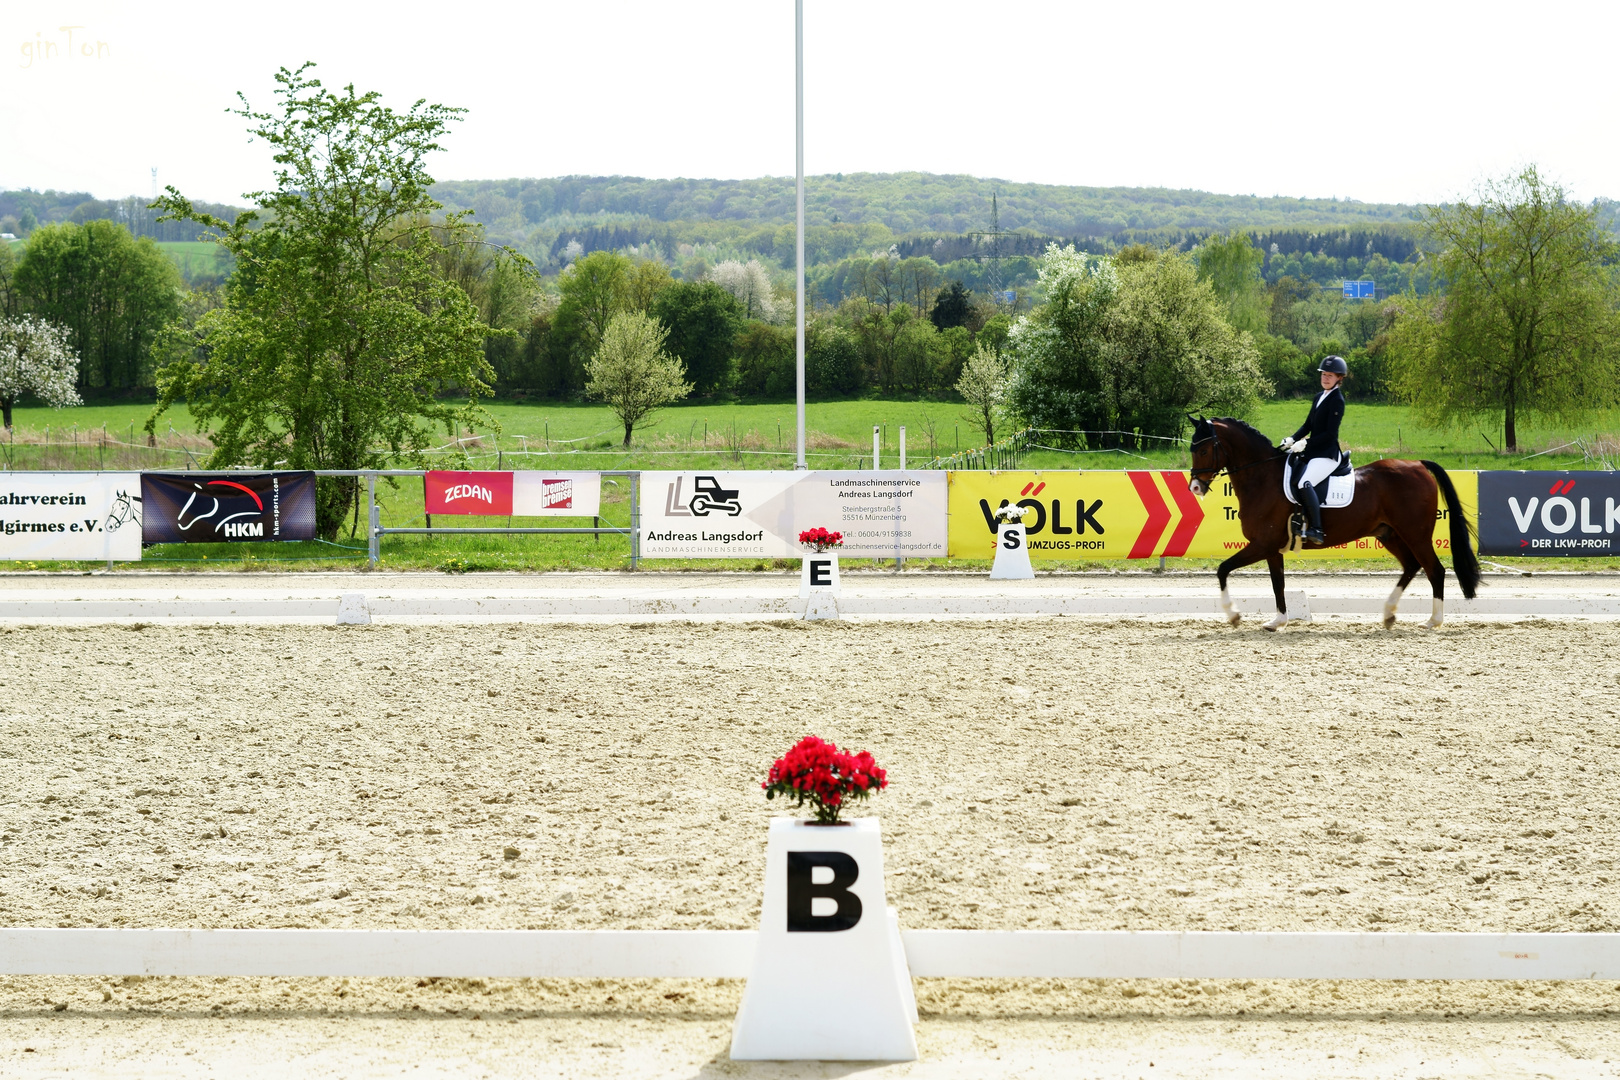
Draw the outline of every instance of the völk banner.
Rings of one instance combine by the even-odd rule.
[[[1586,471],[1488,471],[1479,473],[1479,550],[1482,555],[1559,556],[1609,556],[1620,550],[1620,473]]]
[[[844,543],[837,553],[845,557],[940,557],[946,555],[946,474],[942,472],[721,471],[713,472],[643,472],[641,480],[641,555],[651,558],[791,557],[804,554],[797,533],[818,526],[843,533]]]
[[[144,503],[142,534],[145,543],[195,543],[311,540],[315,538],[316,481],[314,472],[234,473],[226,477],[191,474],[141,474],[141,487]]]
[[[1023,507],[1028,550],[1032,560],[1225,558],[1248,546],[1230,478],[1217,478],[1212,492],[1201,500],[1188,490],[1188,473],[1180,470],[1125,471],[959,471],[950,473],[950,553],[953,558],[992,559],[996,550],[996,508],[1009,503]],[[1321,560],[1376,557],[1385,549],[1377,538],[1367,537],[1342,545],[1290,554],[1290,558]],[[1474,473],[1451,472],[1464,512],[1472,517],[1476,505]],[[1442,502],[1437,514],[1434,545],[1442,555],[1449,549],[1448,512]]]
[[[141,475],[134,473],[63,473],[0,471],[0,559],[35,561],[135,561],[141,558],[142,514]]]

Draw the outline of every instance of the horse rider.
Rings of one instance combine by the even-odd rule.
[[[1281,440],[1280,449],[1294,455],[1293,481],[1296,498],[1307,520],[1303,540],[1319,544],[1325,543],[1320,504],[1314,485],[1325,479],[1335,470],[1340,460],[1339,431],[1345,408],[1342,384],[1348,373],[1347,364],[1342,357],[1331,355],[1322,360],[1318,368],[1322,390],[1313,403],[1304,424],[1292,435]]]

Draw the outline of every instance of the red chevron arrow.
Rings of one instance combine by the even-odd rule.
[[[1188,479],[1182,472],[1160,472],[1182,516],[1163,552],[1163,556],[1172,557],[1184,556],[1204,517],[1199,500],[1192,493],[1188,487]]]
[[[1173,514],[1159,493],[1150,472],[1127,472],[1148,515],[1147,520],[1128,555],[1130,559],[1150,558]]]

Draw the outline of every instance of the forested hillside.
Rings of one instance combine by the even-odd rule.
[[[959,233],[989,228],[990,195],[998,193],[1001,227],[1053,235],[1112,235],[1131,230],[1217,230],[1302,227],[1319,229],[1410,221],[1415,206],[1283,197],[1261,197],[1151,188],[1105,188],[1012,183],[960,175],[851,173],[806,178],[807,225],[882,225],[894,234]],[[434,194],[448,205],[476,209],[483,224],[492,230],[526,232],[540,225],[566,229],[583,218],[675,222],[717,221],[748,225],[790,224],[794,217],[794,185],[791,176],[743,180],[657,179],[576,176],[559,178],[439,182]]]

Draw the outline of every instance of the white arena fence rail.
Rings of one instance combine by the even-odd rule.
[[[0,928],[0,975],[268,977],[747,978],[754,953],[756,931],[654,930],[416,930]],[[1420,980],[1620,980],[1620,933],[1465,933],[901,930],[906,962],[912,976],[962,978]]]

